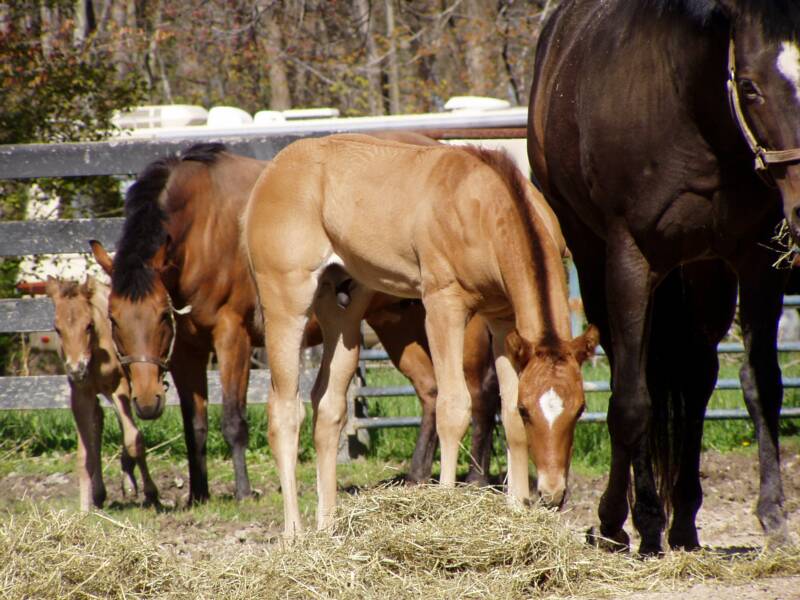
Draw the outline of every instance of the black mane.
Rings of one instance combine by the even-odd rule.
[[[660,13],[673,12],[684,14],[703,25],[710,23],[718,17],[735,20],[741,18],[755,19],[763,24],[765,34],[769,39],[783,41],[800,39],[800,3],[796,0],[728,0],[724,3],[719,0],[644,0],[645,5],[649,5]],[[724,4],[731,8],[732,14],[726,9]]]
[[[211,165],[226,148],[222,143],[200,143],[192,146],[177,157],[170,157],[157,160],[149,164],[125,194],[125,221],[114,260],[111,281],[113,292],[136,301],[152,292],[155,272],[148,264],[157,251],[167,240],[166,224],[168,219],[162,197],[173,169],[185,160]]]

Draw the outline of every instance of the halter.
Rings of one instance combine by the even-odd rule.
[[[126,366],[135,363],[149,363],[158,366],[162,377],[169,368],[175,342],[177,329],[175,315],[185,315],[191,312],[193,306],[187,305],[180,309],[175,309],[171,301],[171,297],[167,293],[167,301],[169,308],[170,322],[172,335],[166,357],[162,358],[145,355],[123,355],[119,350],[115,340],[112,335],[114,350],[121,365]]]
[[[729,103],[734,117],[741,132],[755,157],[755,169],[761,176],[763,171],[768,171],[769,165],[800,161],[800,148],[795,148],[784,150],[768,150],[761,146],[747,122],[742,108],[735,76],[735,52],[733,30],[731,26],[728,54],[728,71],[727,86]]]

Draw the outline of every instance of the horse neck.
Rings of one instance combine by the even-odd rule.
[[[252,187],[266,163],[243,157],[228,157],[206,169],[202,174],[204,185],[197,184],[198,172],[196,168],[173,174],[172,189],[185,185],[180,193],[171,193],[167,201],[168,231],[173,241],[170,251],[169,262],[174,265],[174,271],[161,279],[173,299],[179,298],[186,303],[215,303],[208,295],[215,297],[230,291],[219,285],[220,278],[208,278],[209,273],[216,269],[223,269],[229,276],[238,260],[244,265],[239,240],[239,223]],[[191,256],[193,268],[187,270],[185,263],[187,254]],[[234,285],[240,284],[233,276]],[[185,295],[191,290],[192,296]]]
[[[514,312],[515,326],[522,337],[533,342],[546,338],[570,339],[569,310],[564,269],[558,247],[536,215],[530,210],[530,229],[524,222],[517,206],[509,205],[504,210],[495,212],[498,218],[498,226],[505,230],[492,237],[503,286]]]

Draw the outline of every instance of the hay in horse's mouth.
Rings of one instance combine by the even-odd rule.
[[[796,256],[800,253],[800,249],[795,243],[790,233],[790,229],[786,219],[782,219],[775,229],[775,233],[771,240],[775,246],[769,246],[769,248],[777,253],[778,257],[772,265],[775,268],[781,269],[785,268],[790,269],[794,267],[794,263]]]
[[[548,596],[610,597],[637,591],[670,589],[701,581],[746,582],[758,577],[800,574],[800,547],[728,557],[713,552],[669,553],[662,559],[640,560],[628,555],[610,554],[585,545],[582,532],[568,531],[557,514],[537,507],[521,509],[510,507],[506,495],[469,488],[420,487],[414,488],[381,488],[344,500],[332,531],[309,533],[291,544],[215,544],[213,548],[200,543],[191,557],[180,553],[157,533],[110,518],[59,511],[41,511],[34,506],[24,515],[0,517],[0,594],[4,597],[101,597],[350,598],[460,597],[513,598]]]

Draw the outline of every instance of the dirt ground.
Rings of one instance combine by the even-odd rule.
[[[225,480],[212,480],[212,493],[219,499],[215,508],[185,510],[188,482],[183,465],[165,462],[150,466],[161,492],[165,508],[157,517],[150,509],[143,510],[122,495],[116,479],[107,478],[109,514],[116,519],[129,518],[158,529],[160,538],[180,554],[212,554],[218,550],[272,542],[278,539],[280,514],[277,483],[272,476],[253,477],[255,487],[261,492],[261,498],[239,505],[232,501],[233,483]],[[705,497],[698,519],[701,543],[710,548],[732,553],[754,551],[765,542],[753,511],[757,494],[758,477],[755,453],[724,453],[708,452],[703,455],[702,480]],[[0,512],[11,508],[23,498],[54,507],[77,507],[77,482],[73,473],[66,469],[62,472],[39,474],[9,473],[0,479]],[[634,596],[646,600],[687,600],[728,597],[745,600],[758,599],[800,599],[800,577],[761,579],[746,585],[722,586],[711,583],[698,584],[688,589],[658,591]],[[597,505],[607,477],[572,474],[568,505],[562,517],[578,536],[596,522]],[[784,454],[783,471],[789,527],[796,540],[800,537],[800,458],[795,448]],[[209,472],[229,467],[229,462],[209,465]],[[630,519],[625,530],[633,534]],[[306,521],[313,522],[310,513]]]

